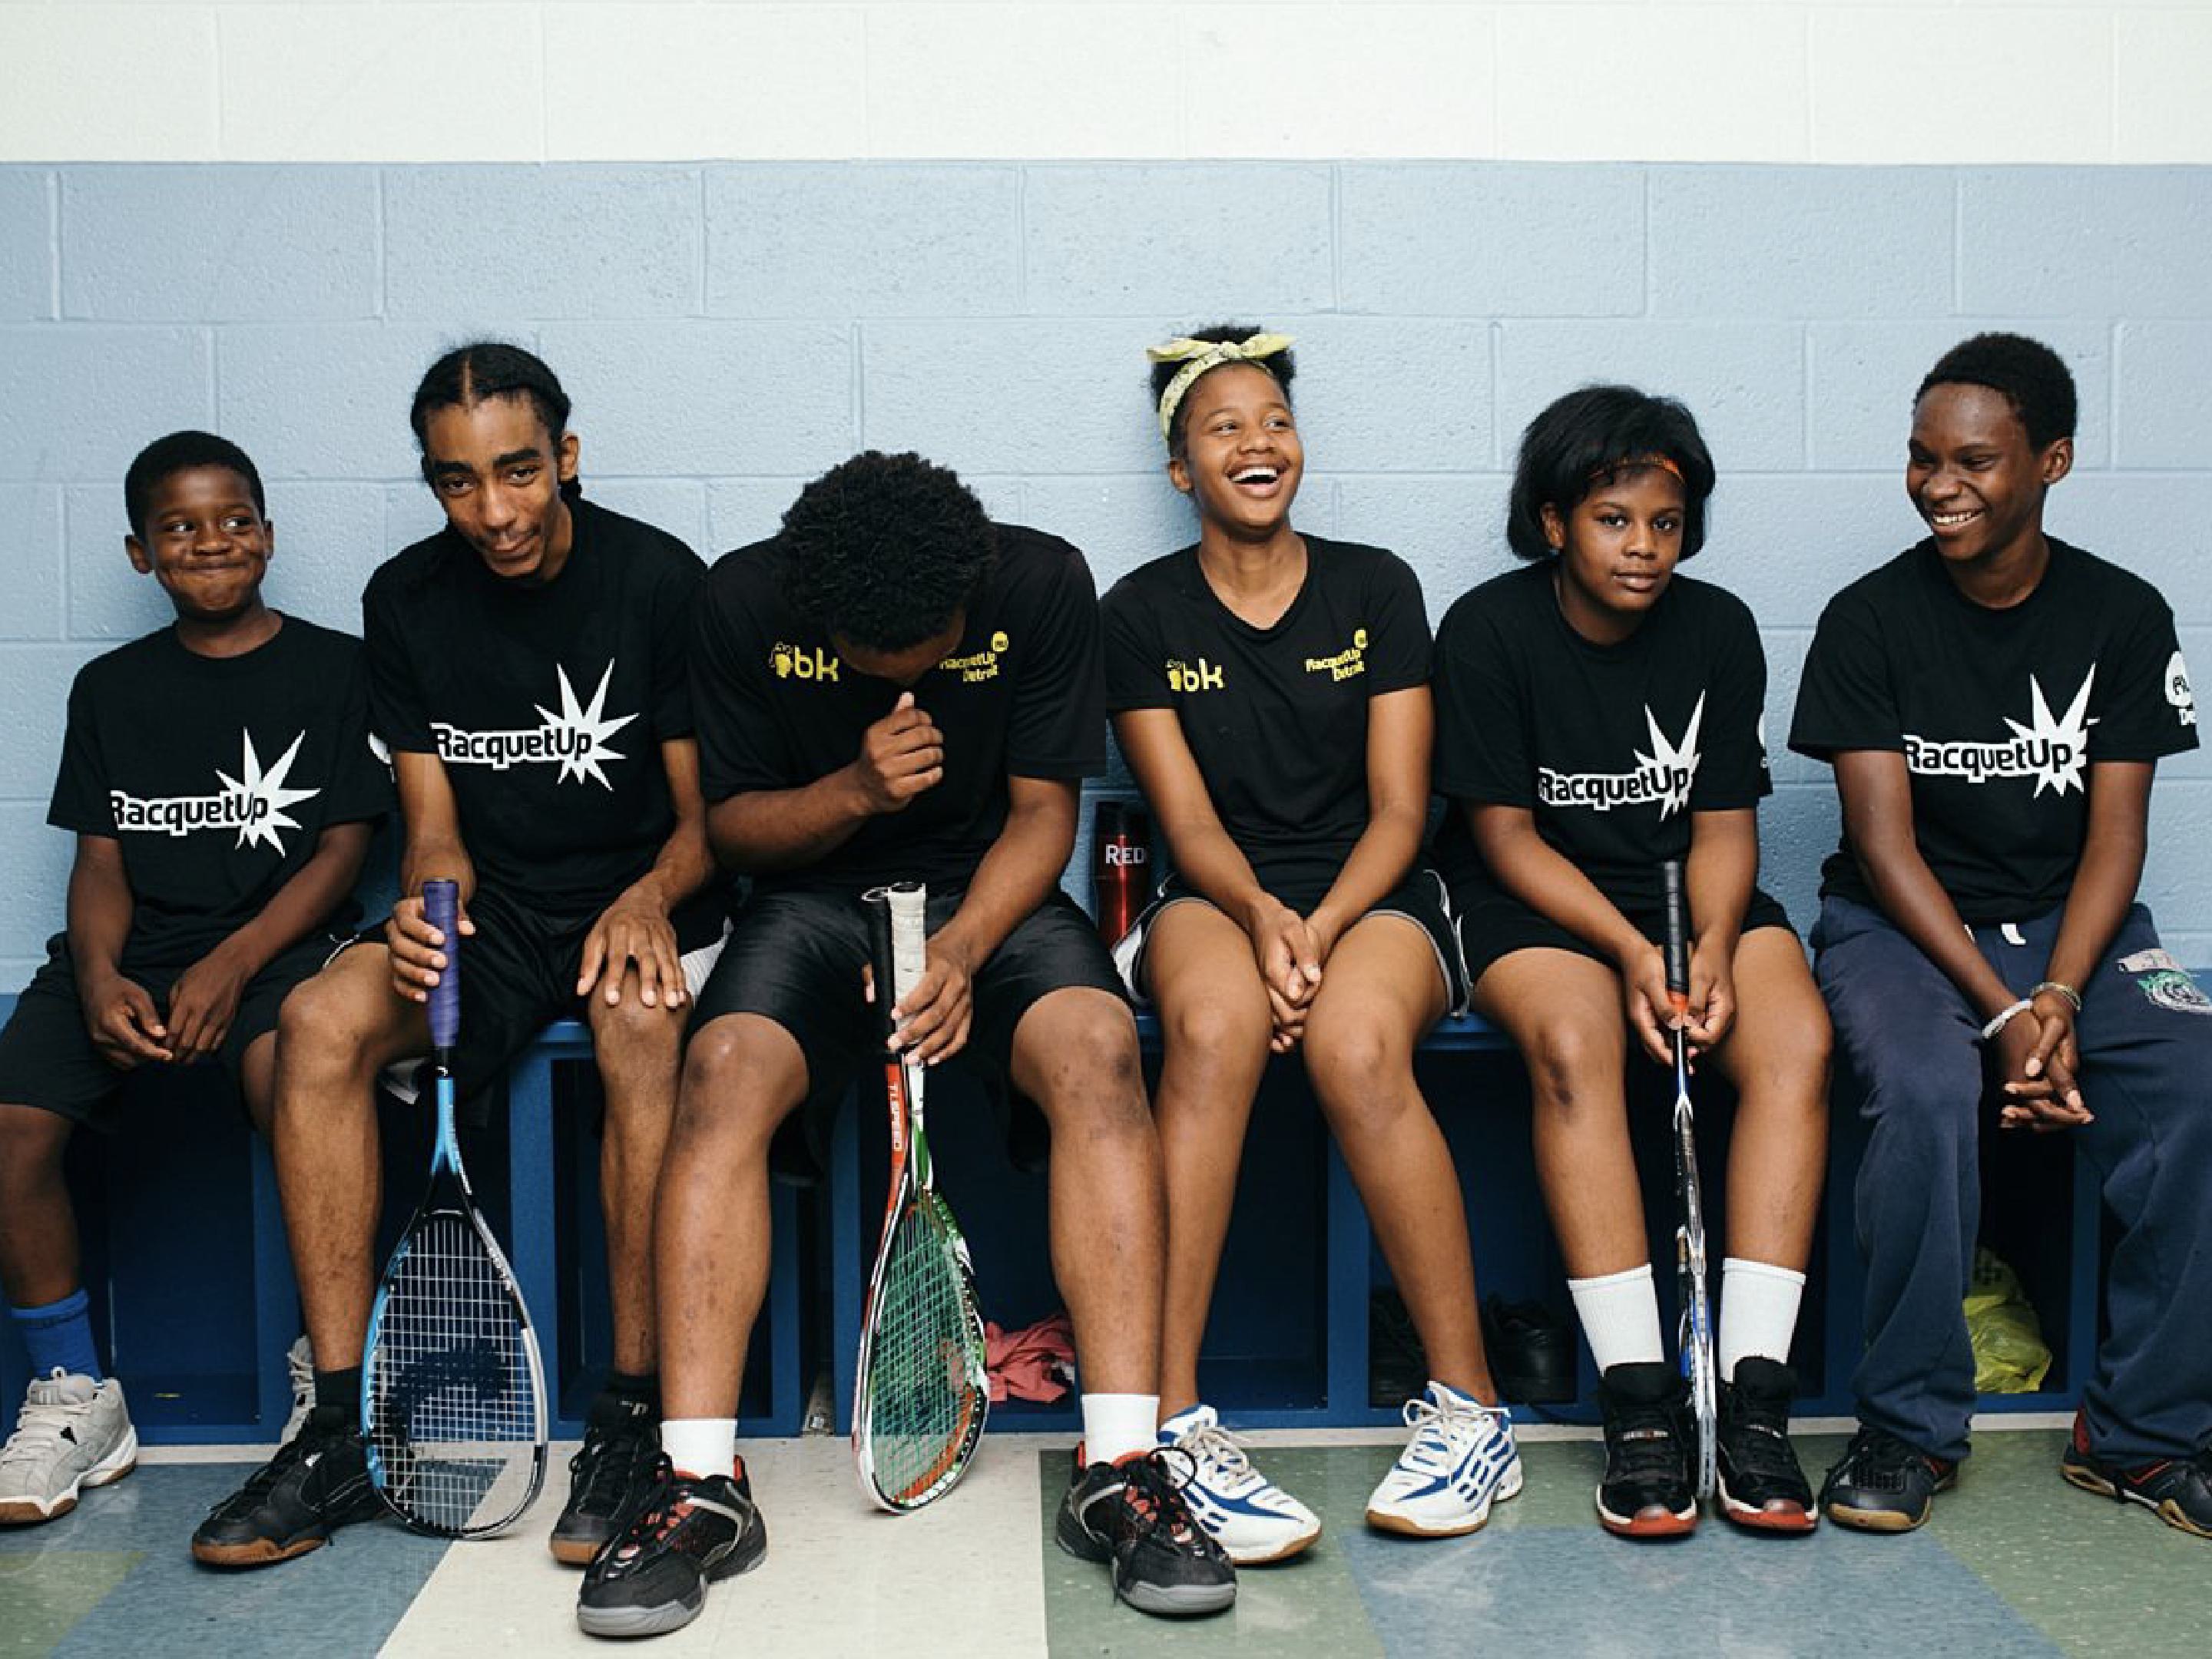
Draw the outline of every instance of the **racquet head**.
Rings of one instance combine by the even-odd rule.
[[[983,1430],[989,1402],[985,1340],[967,1249],[947,1207],[936,1194],[916,1190],[892,1221],[872,1284],[870,1327],[857,1385],[854,1437],[856,1462],[864,1487],[875,1502],[896,1512],[917,1509],[950,1489],[964,1470]]]

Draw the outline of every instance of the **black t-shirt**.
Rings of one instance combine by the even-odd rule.
[[[813,866],[756,876],[756,887],[854,890],[898,880],[964,884],[1000,832],[1008,812],[1008,776],[1071,781],[1103,772],[1106,755],[1097,600],[1089,569],[1073,546],[1036,530],[996,526],[997,560],[966,608],[960,645],[910,689],[945,737],[945,776],[899,812],[872,817]],[[860,673],[838,658],[823,629],[789,605],[778,585],[779,544],[775,538],[725,555],[708,577],[694,637],[693,670],[705,795],[711,803],[741,793],[803,787],[853,763],[867,727],[891,712],[903,687]]]
[[[2071,885],[2088,823],[2086,765],[2108,761],[2148,761],[2197,746],[2196,709],[2169,607],[2154,587],[2131,573],[2053,538],[2045,577],[2020,605],[1999,611],[1975,604],[1951,580],[1931,538],[1847,586],[1824,610],[1803,672],[1790,735],[1791,748],[1824,761],[1844,750],[1887,750],[1905,756],[1918,849],[1966,922],[1977,924],[2033,917],[2063,901]],[[1873,896],[1846,845],[1824,863],[1822,891],[1873,905]]]
[[[1761,730],[1766,669],[1757,629],[1747,607],[1727,592],[1677,574],[1633,634],[1609,647],[1579,635],[1559,611],[1549,560],[1485,581],[1455,603],[1437,631],[1435,682],[1438,722],[1435,787],[1453,802],[1436,852],[1453,887],[1495,888],[1464,821],[1464,803],[1528,807],[1544,841],[1579,867],[1624,915],[1649,915],[1663,908],[1662,861],[1687,857],[1693,812],[1749,809],[1771,790]]]
[[[182,970],[249,921],[310,860],[325,829],[380,817],[390,807],[391,779],[368,742],[366,679],[360,641],[289,616],[271,639],[241,657],[209,658],[188,650],[167,628],[103,654],[78,672],[69,696],[66,733],[48,821],[61,829],[118,840],[135,907],[121,963],[125,973]],[[321,925],[331,930],[352,926],[360,910],[350,895]]]
[[[501,579],[450,528],[407,548],[374,573],[363,598],[374,728],[392,750],[438,755],[454,790],[462,836],[480,882],[547,913],[572,916],[602,908],[651,867],[676,822],[660,744],[693,734],[686,658],[690,611],[705,571],[701,559],[672,535],[577,499],[571,552],[556,579],[540,586]]]
[[[1264,887],[1297,903],[1318,902],[1370,822],[1366,754],[1370,698],[1425,683],[1431,643],[1417,577],[1400,558],[1379,548],[1306,537],[1307,577],[1290,606],[1272,627],[1256,628],[1237,617],[1206,583],[1194,545],[1150,562],[1119,581],[1103,600],[1108,709],[1173,708],[1221,822]]]

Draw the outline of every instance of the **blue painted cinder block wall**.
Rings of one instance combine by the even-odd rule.
[[[437,522],[415,475],[404,406],[419,371],[441,347],[489,331],[533,343],[570,386],[589,489],[713,553],[766,533],[800,483],[860,446],[917,448],[969,476],[992,509],[1073,538],[1105,582],[1188,535],[1187,514],[1160,475],[1141,348],[1172,329],[1221,319],[1264,321],[1300,337],[1307,528],[1393,545],[1422,573],[1433,618],[1470,582],[1503,568],[1502,501],[1518,429],[1550,396],[1591,377],[1621,377],[1686,397],[1704,422],[1723,471],[1710,545],[1693,569],[1744,594],[1765,629],[1778,793],[1764,816],[1766,878],[1802,923],[1837,818],[1826,774],[1779,751],[1804,647],[1827,595],[1915,535],[1899,482],[1909,394],[1936,353],[1977,327],[2013,325],[2048,337],[2071,360],[2084,394],[2079,470],[2053,498],[2053,527],[2150,575],[2172,601],[2201,678],[2212,665],[2212,169],[1209,163],[478,167],[73,166],[0,168],[0,981],[19,985],[61,916],[68,841],[43,825],[70,673],[90,655],[167,618],[159,594],[124,562],[119,474],[143,441],[179,424],[209,425],[245,443],[266,472],[279,541],[270,592],[283,608],[356,628],[359,585],[378,560]],[[2191,756],[2161,769],[2145,891],[2185,960],[2212,961],[2212,764]]]

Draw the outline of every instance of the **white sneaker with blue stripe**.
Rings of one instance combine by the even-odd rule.
[[[1452,1536],[1472,1533],[1486,1524],[1493,1502],[1509,1500],[1521,1491],[1523,1477],[1508,1413],[1503,1407],[1484,1405],[1432,1380],[1422,1396],[1406,1402],[1403,1420],[1415,1431],[1407,1448],[1370,1498],[1365,1516],[1369,1525],[1390,1532],[1424,1536]]]
[[[1282,1561],[1304,1551],[1320,1535],[1321,1521],[1302,1504],[1255,1470],[1243,1446],[1221,1425],[1212,1407],[1199,1403],[1177,1414],[1159,1426],[1159,1445],[1188,1462],[1192,1473],[1181,1492],[1192,1515],[1238,1567]]]

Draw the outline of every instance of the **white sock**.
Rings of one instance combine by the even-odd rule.
[[[1158,1395],[1084,1393],[1080,1398],[1085,1446],[1084,1456],[1088,1463],[1114,1462],[1131,1454],[1150,1452],[1157,1445]]]
[[[677,1474],[695,1478],[732,1474],[735,1467],[737,1430],[735,1419],[665,1419],[660,1429],[662,1448]]]
[[[1652,1270],[1649,1262],[1626,1271],[1590,1279],[1569,1279],[1568,1287],[1596,1365],[1601,1373],[1623,1363],[1663,1362],[1665,1356]]]
[[[1738,1360],[1753,1355],[1787,1364],[1806,1278],[1805,1273],[1766,1263],[1731,1257],[1723,1259],[1717,1359],[1719,1376],[1733,1382]]]

